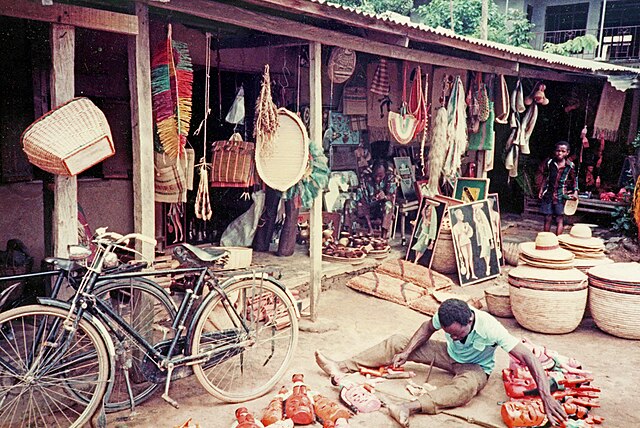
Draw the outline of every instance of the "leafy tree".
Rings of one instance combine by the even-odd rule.
[[[482,0],[433,0],[428,4],[419,6],[416,10],[416,14],[421,18],[423,23],[432,27],[438,27],[451,28],[451,15],[450,11],[451,1],[453,5],[453,29],[456,34],[473,37],[479,37],[482,5]],[[488,40],[517,46],[530,47],[529,43],[534,25],[529,22],[521,11],[510,9],[507,14],[500,12],[497,6],[493,1],[489,1],[488,28]]]
[[[404,15],[409,15],[414,6],[413,4],[413,0],[330,0],[334,3],[341,4],[339,5],[354,7],[366,12],[379,14],[388,11],[395,12]]]
[[[562,43],[556,44],[548,42],[544,43],[543,50],[545,52],[568,56],[568,55],[581,53],[584,51],[594,51],[598,44],[598,40],[592,35],[588,34],[583,36],[579,36]]]

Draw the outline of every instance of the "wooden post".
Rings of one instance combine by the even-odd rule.
[[[138,34],[128,38],[128,55],[129,83],[131,99],[130,103],[132,132],[133,162],[133,203],[134,231],[149,237],[155,237],[154,169],[153,156],[153,134],[150,65],[149,32],[148,6],[136,2],[135,8],[138,19]],[[137,248],[146,260],[154,260],[154,249],[150,244],[137,242]]]
[[[68,25],[52,24],[51,31],[52,66],[51,81],[51,107],[56,107],[72,99],[75,95],[74,72],[75,28]],[[54,203],[52,227],[54,256],[61,257],[68,257],[68,245],[77,244],[78,235],[77,230],[77,178],[55,175],[54,180]]]
[[[318,316],[318,301],[321,290],[322,268],[322,191],[315,199],[310,214],[310,257],[311,261],[310,282],[310,318],[312,322],[315,322]],[[310,61],[309,74],[310,96],[310,140],[311,144],[321,144],[322,138],[322,115],[321,58],[321,43],[312,41],[309,45],[309,55]]]

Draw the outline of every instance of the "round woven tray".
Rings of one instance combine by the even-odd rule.
[[[623,293],[592,287],[589,288],[589,307],[592,317],[599,328],[608,333],[621,338],[640,340],[640,317],[637,316],[640,312],[640,294],[633,294]]]
[[[433,255],[431,268],[436,271],[443,274],[449,274],[456,273],[457,271],[456,257],[451,234],[450,229],[444,229],[440,231]]]
[[[587,301],[588,289],[568,291],[542,290],[511,286],[509,287],[511,307],[514,316],[520,325],[532,331],[550,334],[564,334],[575,330],[583,318]]]
[[[489,288],[484,291],[488,312],[497,317],[512,318],[514,317],[511,307],[509,292],[508,286],[498,286],[496,287]]]

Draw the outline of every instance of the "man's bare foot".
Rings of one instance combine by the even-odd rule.
[[[318,350],[315,353],[315,358],[318,365],[325,373],[332,377],[338,376],[344,373],[348,373],[349,372],[347,368],[339,362],[330,359],[322,354]]]
[[[389,404],[388,406],[389,414],[399,425],[405,428],[409,428],[409,421],[410,411],[406,405],[402,404]]]

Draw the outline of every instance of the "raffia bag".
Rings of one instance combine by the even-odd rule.
[[[48,172],[60,175],[75,176],[116,153],[109,125],[103,112],[92,102],[86,97],[75,98],[40,117],[25,130],[21,137],[23,149],[31,163]]]
[[[255,144],[243,141],[240,134],[234,133],[229,140],[217,141],[213,143],[212,171],[211,172],[211,185],[214,187],[248,187],[254,184],[254,162]]]

